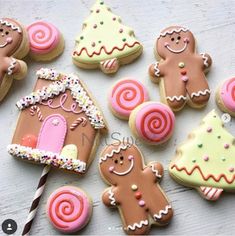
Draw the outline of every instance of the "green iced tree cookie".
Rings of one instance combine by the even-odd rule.
[[[118,69],[121,64],[125,64],[129,63],[139,56],[142,52],[142,46],[139,41],[135,38],[134,31],[130,28],[122,24],[120,18],[112,13],[109,7],[105,5],[103,1],[97,0],[93,7],[92,7],[90,16],[84,21],[83,25],[83,29],[80,35],[76,38],[75,49],[73,53],[73,60],[76,65],[82,68],[91,69],[100,67],[104,73],[115,73]]]
[[[235,191],[235,152],[234,137],[223,127],[223,123],[217,113],[213,110],[204,118],[200,126],[191,133],[190,134],[188,140],[177,149],[175,157],[171,163],[169,168],[170,174],[176,181],[184,185],[195,187],[206,200],[217,200],[223,191]]]

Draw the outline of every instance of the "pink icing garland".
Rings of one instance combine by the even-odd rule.
[[[235,77],[230,79],[229,79],[224,82],[220,90],[220,92],[221,98],[225,106],[226,107],[233,112],[235,111]]]
[[[60,33],[57,28],[53,25],[49,23],[42,21],[38,21],[28,26],[27,29],[29,37],[30,44],[30,48],[33,53],[44,54],[51,52],[59,43],[60,39]]]
[[[159,103],[155,102],[157,103],[149,103],[144,106],[137,112],[135,122],[136,129],[139,136],[148,142],[150,142],[154,144],[158,144],[162,143],[166,141],[170,138],[173,131],[175,122],[175,118],[174,114],[169,107],[163,104]]]
[[[127,78],[127,79],[122,80],[115,84],[109,97],[109,101],[111,106],[113,110],[122,116],[127,118],[129,117],[132,110],[139,105],[144,102],[148,100],[149,98],[147,91],[143,84],[136,80]]]
[[[87,223],[90,217],[91,205],[88,197],[80,189],[70,186],[65,186],[58,189],[51,194],[47,202],[47,213],[50,220],[54,227],[61,231],[65,233],[71,233],[76,232],[84,227]]]

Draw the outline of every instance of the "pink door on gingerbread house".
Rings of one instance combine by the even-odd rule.
[[[48,151],[55,153],[60,153],[64,145],[65,138],[67,131],[67,123],[65,119],[62,115],[58,114],[54,114],[45,118],[43,122],[38,136],[37,149],[41,150]]]

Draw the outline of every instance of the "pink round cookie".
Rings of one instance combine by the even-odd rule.
[[[227,80],[219,87],[218,96],[217,102],[219,106],[222,110],[231,114],[231,115],[235,115],[235,77],[232,78]]]
[[[62,36],[60,32],[55,26],[50,23],[43,21],[37,21],[28,26],[27,29],[29,37],[30,45],[30,54],[34,59],[43,61],[50,60],[56,57],[63,52],[64,46],[64,41]]]
[[[174,128],[175,122],[175,118],[174,114],[171,109],[167,106],[161,103],[157,102],[146,102],[137,107],[131,114],[129,122],[130,127],[134,134],[145,142],[150,144],[155,145],[161,144],[165,142],[172,136]]]
[[[139,105],[149,100],[149,96],[147,91],[144,85],[140,82],[132,78],[125,78],[115,83],[110,92],[108,100],[110,105],[111,109],[116,116],[122,119],[129,119],[130,114],[132,110],[136,108]]]
[[[60,231],[67,234],[76,232],[83,228],[88,222],[90,218],[92,211],[92,203],[88,196],[80,189],[76,187],[69,186],[65,186],[58,189],[52,193],[48,199],[47,204],[47,214],[53,226]]]

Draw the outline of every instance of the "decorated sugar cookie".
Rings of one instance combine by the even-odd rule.
[[[70,186],[65,186],[58,189],[51,194],[47,202],[47,214],[50,221],[55,228],[60,231],[67,234],[77,232],[87,225],[92,213],[92,202],[85,192],[80,189],[76,187]]]
[[[177,148],[176,154],[175,158],[171,161],[169,168],[170,175],[179,183],[184,185],[193,187],[199,191],[199,192],[205,199],[214,201],[218,199],[223,191],[235,191],[235,162],[234,155],[235,153],[234,138],[230,133],[226,131],[220,118],[217,113],[213,110],[204,118],[200,126],[190,133],[188,140],[183,144]]]
[[[64,40],[62,35],[58,29],[52,24],[44,21],[37,21],[28,26],[27,29],[29,35],[30,47],[30,56],[37,61],[49,61],[57,57],[63,52],[64,48]]]
[[[19,100],[16,104],[18,108],[21,112],[18,121],[13,139],[12,144],[7,147],[10,154],[18,158],[32,162],[51,166],[79,174],[84,174],[93,157],[101,135],[106,129],[106,125],[102,113],[79,78],[75,75],[66,75],[56,72],[55,70],[43,68],[36,72],[38,79],[34,91],[28,95]]]
[[[173,133],[174,129],[175,122],[175,118],[174,114],[169,107],[164,104],[157,102],[146,102],[136,107],[132,112],[130,116],[129,123],[130,128],[136,137],[140,138],[143,141],[148,144],[154,145],[158,145],[164,143],[170,139]]]
[[[29,50],[29,44],[27,34],[23,25],[15,20],[7,18],[2,18],[4,19],[0,19],[0,101],[5,97],[11,86],[14,79],[18,80],[22,79],[26,76],[27,72],[27,67],[26,63],[20,60],[18,60],[26,56]]]
[[[97,0],[91,10],[91,15],[84,21],[82,33],[76,38],[75,49],[73,53],[73,60],[74,64],[81,68],[90,69],[100,68],[105,74],[114,73],[118,70],[119,66],[123,64],[127,64],[131,62],[138,57],[142,52],[142,46],[136,38],[132,29],[128,27],[123,25],[120,18],[112,13],[109,7],[101,0]]]
[[[125,78],[115,83],[111,89],[109,95],[108,102],[109,100],[109,105],[114,115],[122,119],[128,120],[131,112],[134,109],[139,105],[149,100],[149,96],[147,90],[143,84],[137,80],[133,78]]]
[[[152,223],[160,226],[165,225],[170,221],[173,215],[173,210],[165,194],[158,184],[163,175],[164,170],[161,164],[157,162],[150,162],[147,166],[143,164],[143,157],[139,150],[136,146],[125,143],[113,143],[104,149],[101,154],[99,168],[103,179],[111,186],[104,191],[102,198],[104,204],[109,207],[118,207],[123,223],[123,228],[127,234],[135,235],[138,234],[147,234],[150,229]]]
[[[159,61],[149,67],[149,73],[152,81],[160,84],[160,90],[162,101],[172,108],[172,110],[177,111],[182,109],[186,103],[195,108],[199,108],[206,105],[210,96],[210,90],[206,79],[205,74],[209,69],[212,63],[211,57],[205,53],[197,54],[195,47],[195,39],[191,31],[183,27],[177,26],[171,26],[162,31],[157,39],[155,47],[155,52],[159,60]]]
[[[235,116],[235,78],[232,78],[225,81],[221,84],[217,90],[216,97],[216,101],[219,108],[223,111],[228,113],[233,116]]]

